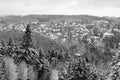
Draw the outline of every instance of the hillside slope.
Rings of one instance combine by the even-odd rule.
[[[103,17],[94,16],[88,15],[32,15],[18,16],[11,15],[9,16],[0,17],[0,20],[3,20],[8,21],[12,23],[26,23],[36,21],[44,22],[48,22],[52,20],[80,20],[78,19],[83,20],[91,20],[89,21],[94,20],[109,20],[107,18]]]
[[[41,47],[45,50],[44,51],[48,52],[47,51],[53,48],[57,49],[55,50],[64,49],[65,50],[62,45],[59,44],[53,40],[50,39],[50,38],[40,35],[36,33],[32,33],[32,37],[34,42],[35,42],[37,49],[40,49]],[[7,31],[2,31],[1,33],[0,31],[0,35],[1,39],[0,37],[0,42],[2,42],[2,40],[6,42],[6,44],[11,36],[14,40],[14,42],[20,45],[21,41],[20,40],[21,36],[22,38],[23,32],[17,31],[9,31],[5,32]]]

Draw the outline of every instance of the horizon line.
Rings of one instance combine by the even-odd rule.
[[[50,14],[52,13],[46,14],[47,13],[43,14],[39,14],[37,13],[35,14],[0,14],[0,17],[13,16],[22,16],[35,15],[47,15],[45,16],[50,15],[54,15],[58,16],[56,15],[69,16],[81,16],[79,15],[84,16],[89,16],[102,17],[109,17],[113,18],[111,17],[118,18],[120,17],[120,16],[105,16],[107,15],[101,16],[97,15],[85,14]]]

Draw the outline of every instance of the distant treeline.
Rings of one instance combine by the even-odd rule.
[[[75,20],[75,19],[86,20],[109,20],[109,19],[105,17],[101,17],[88,15],[32,15],[18,16],[11,15],[9,16],[0,17],[0,20],[4,20],[12,22],[26,22],[24,23],[28,22],[37,21],[43,22],[47,22],[53,20],[72,20],[70,19]]]

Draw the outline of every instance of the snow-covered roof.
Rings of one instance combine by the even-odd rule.
[[[115,36],[113,35],[115,34],[111,33],[105,32],[107,33],[104,33],[103,37],[108,36]]]
[[[76,53],[75,55],[80,57],[81,55],[82,54]]]
[[[120,62],[118,62],[117,65],[120,66]]]

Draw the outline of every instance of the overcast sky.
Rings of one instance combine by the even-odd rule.
[[[60,14],[71,15],[76,14],[74,15],[84,14],[100,16],[120,16],[120,0],[0,0],[0,15],[19,15],[36,14]]]

